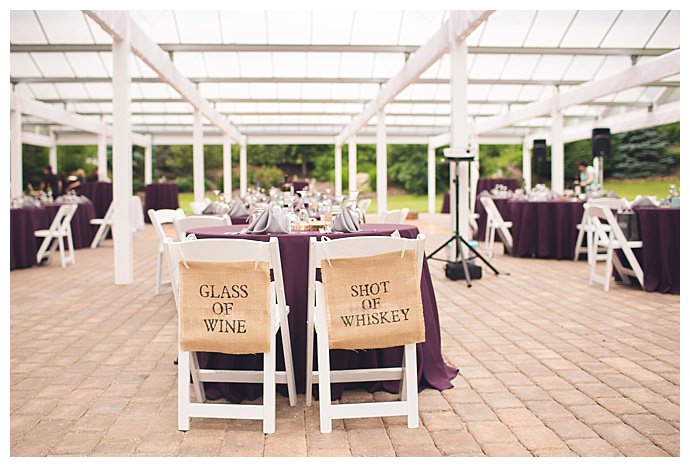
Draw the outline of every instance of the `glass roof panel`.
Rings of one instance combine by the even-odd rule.
[[[90,98],[95,99],[112,99],[113,95],[113,91],[111,83],[83,83]]]
[[[528,33],[532,20],[535,15],[536,11],[515,11],[501,10],[493,13],[486,22],[486,27],[480,41],[481,46],[517,46],[522,45]]]
[[[599,79],[621,72],[631,66],[631,61],[629,57],[613,56],[608,56],[602,65],[594,78]]]
[[[371,53],[341,53],[340,76],[343,77],[373,77],[373,67],[375,54]]]
[[[273,69],[271,53],[269,52],[264,53],[260,52],[248,52],[244,53],[238,54],[241,76],[246,77],[273,77]]]
[[[416,83],[411,85],[410,86],[412,99],[420,99],[424,100],[429,99],[434,99],[436,92],[437,84],[422,84]]]
[[[43,44],[48,42],[36,17],[35,12],[30,10],[24,11],[19,11],[15,10],[10,12],[10,43],[20,43]]]
[[[313,99],[331,99],[331,83],[302,83],[302,98]]]
[[[30,53],[10,53],[10,74],[14,77],[40,77],[41,73],[31,58]]]
[[[534,72],[532,78],[536,80],[559,80],[564,74],[566,69],[572,61],[572,55],[544,55],[541,59]]]
[[[354,11],[312,11],[312,20],[311,43],[316,44],[349,44]]]
[[[601,45],[603,47],[643,47],[648,41],[651,35],[660,23],[666,12],[664,11],[644,11],[624,10],[620,15]]]
[[[219,83],[220,93],[224,98],[249,98],[249,83]]]
[[[617,93],[613,100],[616,102],[637,102],[642,95],[642,90],[639,86],[635,88],[632,88],[627,90],[621,91]]]
[[[220,23],[218,11],[188,10],[173,12],[182,44],[183,43],[220,43]]]
[[[572,62],[563,76],[563,79],[568,80],[581,80],[588,81],[592,79],[603,62],[606,57],[600,56],[574,56]]]
[[[568,30],[561,44],[562,47],[597,47],[600,43],[609,29],[619,12],[617,11],[593,11],[579,10]]]
[[[267,20],[268,42],[272,44],[306,44],[310,42],[311,20],[311,16],[308,11],[298,10],[286,10],[282,11],[272,10],[266,11]]]
[[[202,96],[207,99],[215,99],[221,96],[219,87],[219,83],[199,83],[199,90]]]
[[[517,100],[520,93],[522,89],[522,85],[493,85],[490,90],[489,95],[491,100],[500,100],[498,101],[509,100],[513,101]]]
[[[221,11],[222,36],[224,43],[264,44],[267,43],[266,25],[266,15],[264,11],[239,10],[237,11]]]
[[[359,99],[361,90],[360,88],[360,84],[352,83],[332,83],[332,89],[333,95],[340,99]]]
[[[381,11],[359,10],[354,13],[354,21],[351,40],[351,44],[397,44],[398,42],[402,13],[399,11]]]
[[[509,56],[505,65],[501,78],[506,79],[530,79],[534,72],[535,68],[539,62],[541,55],[531,55],[533,54],[519,55],[515,54]]]
[[[180,39],[177,32],[177,26],[173,16],[172,11],[161,10],[155,11],[135,11],[131,12],[132,18],[145,33],[157,43],[161,44],[170,43],[179,43]]]
[[[479,101],[487,100],[491,89],[491,85],[475,84],[468,84],[468,100]]]
[[[31,83],[27,85],[31,93],[38,99],[56,99],[61,98],[57,91],[53,83]]]
[[[67,52],[65,54],[68,61],[77,76],[82,77],[109,77],[108,72],[103,65],[97,52],[87,52],[73,53]]]
[[[397,74],[403,66],[405,62],[404,59],[404,55],[399,53],[375,53],[373,77],[382,77],[389,78]]]
[[[305,77],[307,73],[306,56],[308,54],[301,52],[283,52],[279,53],[273,53],[273,65],[275,76],[286,77]]]
[[[407,10],[403,12],[402,21],[399,38],[399,44],[404,45],[421,45],[427,42],[430,37],[441,27],[444,11],[415,11]]]
[[[237,53],[235,52],[204,52],[204,57],[209,76],[218,77],[239,77],[239,67]]]
[[[43,29],[48,38],[49,43],[66,44],[70,44],[74,43],[81,44],[92,44],[94,42],[82,12],[78,10],[50,11],[36,11]]]
[[[546,86],[540,85],[523,85],[518,100],[535,101],[540,100],[543,94],[546,99]]]
[[[481,55],[477,55],[473,64],[469,72],[469,79],[498,79],[503,69],[508,56],[504,54],[483,54]]]
[[[249,98],[256,99],[277,99],[277,94],[276,83],[249,83]]]
[[[327,53],[318,52],[306,54],[306,77],[339,77],[341,53]]]
[[[524,45],[534,47],[554,47],[558,46],[568,26],[572,20],[576,12],[574,11],[539,11],[532,25]]]
[[[278,98],[283,99],[297,99],[301,98],[301,87],[302,87],[300,83],[276,83],[276,89]]]
[[[173,60],[175,65],[181,72],[183,74],[188,77],[208,77],[208,73],[205,64],[203,54],[200,52],[175,52],[173,55]]]
[[[437,86],[437,90],[435,95],[435,99],[440,100],[450,100],[451,97],[450,86],[449,84],[438,84]]]
[[[56,83],[55,85],[59,94],[61,98],[70,99],[84,99],[89,97],[82,83]]]
[[[107,33],[92,19],[86,15],[83,16],[86,21],[87,26],[93,38],[95,43],[102,44],[111,44],[113,40],[111,36]]]
[[[482,36],[487,25],[487,22],[485,21],[470,34],[467,39],[468,46],[477,46],[479,43]]]
[[[646,45],[647,47],[654,48],[663,48],[667,47],[671,48],[675,48],[679,47],[680,41],[680,11],[674,10],[669,12],[667,16],[659,28]]]
[[[31,54],[39,68],[43,76],[62,77],[74,77],[74,73],[68,63],[63,53],[35,52]]]

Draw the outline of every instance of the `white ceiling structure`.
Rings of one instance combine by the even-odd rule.
[[[446,11],[132,11],[131,16],[138,26],[171,57],[176,68],[198,87],[198,92],[250,142],[295,142],[307,137],[327,137],[330,142],[377,96],[381,86],[400,71],[409,56],[434,35],[448,18]],[[541,11],[496,11],[468,36],[468,116],[477,129],[498,116],[550,98],[556,85],[562,94],[582,83],[600,80],[680,48],[680,15],[678,11]],[[21,83],[29,97],[60,109],[112,124],[112,38],[93,19],[79,11],[27,11],[10,12],[10,83]],[[449,58],[446,54],[386,106],[386,131],[391,141],[423,142],[449,132],[450,116]],[[158,138],[192,134],[194,108],[140,59],[132,58],[132,131]],[[565,134],[617,115],[637,115],[668,103],[679,103],[681,77],[677,75],[563,108]],[[493,129],[483,136],[499,141],[521,140],[525,136],[547,131],[551,126],[550,116],[538,116]],[[69,136],[73,129],[24,115],[24,130]],[[357,132],[358,139],[376,135],[376,116]],[[206,122],[205,135],[221,134],[217,128]]]

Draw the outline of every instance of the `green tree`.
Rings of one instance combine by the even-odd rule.
[[[677,154],[670,153],[665,150],[668,143],[657,128],[646,129],[633,131],[621,134],[617,148],[619,153],[612,175],[617,178],[643,178],[670,174],[677,164]]]

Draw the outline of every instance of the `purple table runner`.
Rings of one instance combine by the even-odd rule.
[[[306,358],[308,251],[309,237],[322,237],[319,232],[276,235],[280,245],[287,303],[290,307],[289,322],[297,391],[305,393]],[[441,338],[436,301],[430,274],[425,258],[421,281],[426,333],[426,342],[417,345],[419,388],[430,387],[441,390],[452,388],[451,381],[458,371],[444,362],[441,353]],[[402,347],[355,352],[340,350],[331,351],[331,369],[378,367],[401,365]],[[205,368],[216,369],[256,369],[262,367],[262,356],[237,356],[212,353],[199,354],[200,365]],[[248,384],[205,383],[208,397],[212,399],[223,397],[232,402],[257,399],[262,393],[261,385]],[[333,238],[368,235],[389,235],[397,229],[404,238],[416,238],[419,229],[413,225],[363,224],[361,232],[330,234],[326,236]],[[241,230],[243,226],[195,228],[191,231],[199,238],[239,238],[266,241],[272,236],[264,235],[223,235],[226,231]],[[368,391],[384,390],[397,393],[399,383],[393,381],[364,384]],[[332,384],[332,396],[334,400],[339,399],[344,388],[363,384]],[[281,345],[277,345],[278,353],[277,368],[284,369]],[[279,389],[286,394],[286,387],[280,384]],[[318,386],[314,385],[314,394],[318,395]],[[315,354],[313,368],[317,368]]]

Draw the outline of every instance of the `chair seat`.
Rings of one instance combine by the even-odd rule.
[[[107,221],[104,219],[98,218],[97,218],[89,220],[90,224],[95,225],[112,224],[112,222],[111,221]]]
[[[40,230],[34,231],[34,235],[38,237],[59,237],[66,236],[68,235],[66,231],[52,231],[47,229],[44,229]]]
[[[600,240],[598,243],[599,246],[608,247],[611,242],[613,249],[621,249],[621,243],[616,240],[611,241],[607,240]],[[632,249],[638,248],[642,248],[644,242],[640,241],[628,241],[627,244]]]

